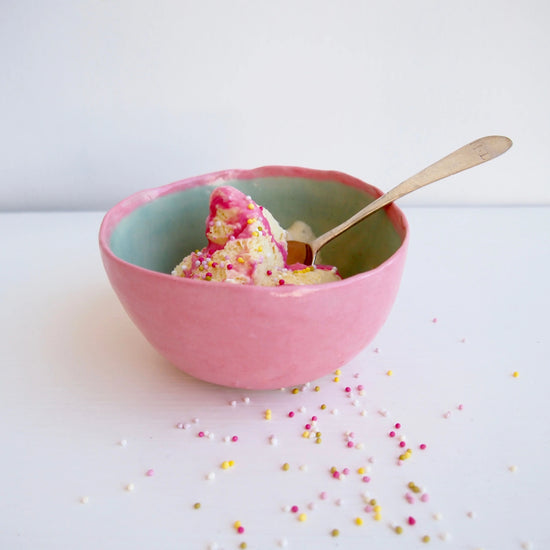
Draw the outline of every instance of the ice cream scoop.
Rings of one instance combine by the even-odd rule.
[[[346,221],[318,237],[311,242],[293,241],[288,241],[288,250],[287,263],[292,264],[297,263],[311,266],[315,261],[316,255],[323,246],[373,213],[405,195],[429,184],[478,165],[495,158],[505,152],[512,146],[512,142],[509,138],[502,136],[488,136],[476,140],[462,147],[424,169],[395,187],[369,204]]]

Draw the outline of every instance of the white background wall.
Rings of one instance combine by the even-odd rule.
[[[461,145],[486,134],[504,134],[514,139],[514,146],[504,157],[404,198],[402,204],[550,204],[549,165],[550,135],[550,2],[546,0],[341,0],[271,0],[0,0],[0,210],[75,209],[105,209],[132,192],[198,174],[228,168],[248,168],[265,164],[288,164],[345,171],[386,189]]]

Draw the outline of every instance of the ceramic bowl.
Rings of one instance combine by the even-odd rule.
[[[382,193],[379,189],[343,173],[292,167],[269,166],[250,170],[231,170],[194,177],[132,195],[108,211],[101,224],[99,242],[103,263],[112,286],[127,313],[144,336],[159,353],[181,370],[199,379],[226,386],[250,389],[275,389],[312,381],[342,367],[371,342],[388,317],[397,293],[404,266],[408,241],[408,224],[402,211],[393,204],[374,214],[324,247],[322,251],[323,263],[336,265],[344,279],[337,282],[306,286],[259,287],[177,278],[170,275],[171,270],[188,253],[205,245],[205,224],[211,192],[216,185],[231,185],[250,195],[259,204],[265,206],[285,228],[298,219],[308,223],[318,235],[337,225]]]

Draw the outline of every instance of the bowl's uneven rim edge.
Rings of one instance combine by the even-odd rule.
[[[334,180],[368,192],[375,197],[381,196],[383,192],[376,187],[355,177],[340,171],[281,165],[267,165],[251,169],[229,169],[186,178],[157,187],[138,191],[120,201],[107,211],[101,223],[99,233],[99,244],[104,263],[106,256],[122,266],[140,271],[152,277],[158,277],[159,281],[171,281],[176,284],[190,284],[199,285],[198,288],[204,288],[204,281],[174,277],[170,274],[150,270],[123,260],[112,252],[109,242],[112,232],[120,222],[138,208],[163,196],[197,186],[217,185],[233,179],[249,179],[265,177],[301,177],[322,180]],[[392,255],[375,268],[335,282],[300,286],[294,285],[271,287],[248,285],[228,285],[221,282],[211,281],[208,285],[222,285],[227,288],[243,288],[254,289],[254,292],[269,292],[281,295],[312,292],[335,285],[343,286],[350,284],[359,279],[370,278],[393,263],[401,254],[405,254],[408,247],[409,237],[409,225],[405,214],[394,202],[385,207],[396,230],[403,234],[403,241]]]

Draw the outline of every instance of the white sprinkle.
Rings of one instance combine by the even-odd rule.
[[[127,440],[124,439],[119,442],[120,446],[125,447],[127,446]]]
[[[368,412],[367,414],[367,410],[364,409],[360,411],[360,415],[364,417],[365,416],[367,416]]]
[[[377,348],[374,348],[374,352],[378,354],[381,351],[379,347],[375,347]]]
[[[249,404],[250,402],[250,398],[248,396],[244,396],[246,397],[242,397],[244,398],[242,399],[245,404]]]
[[[385,409],[380,409],[378,412],[380,416],[387,417],[388,415],[388,411]]]
[[[444,413],[443,416],[444,418],[448,419],[450,417],[451,413],[452,412],[448,411]]]
[[[134,491],[135,487],[136,486],[132,483],[130,483],[126,486],[126,490],[130,492],[133,491]]]
[[[231,437],[226,435],[223,439],[224,443],[229,443],[231,441]]]
[[[442,514],[438,512],[433,514],[433,518],[436,520],[441,520],[443,516],[442,515]]]
[[[447,541],[451,539],[451,537],[450,533],[446,532],[444,532],[440,534],[440,539],[444,541]]]
[[[175,426],[179,429],[184,429],[184,424],[180,422],[181,423],[179,423]]]
[[[81,498],[80,502],[83,504],[87,504],[89,501],[89,497],[87,496],[85,496]]]
[[[307,411],[306,407],[302,405],[303,406],[299,407],[298,411],[301,413],[305,413]]]
[[[282,507],[282,511],[286,513],[290,512],[291,508],[291,506],[287,504]]]
[[[356,449],[358,450],[362,450],[364,448],[364,444],[362,443],[357,443],[355,446]]]
[[[356,399],[352,401],[352,405],[356,407],[359,406],[360,402],[358,399]]]
[[[476,518],[475,517],[475,513],[473,511],[469,511],[467,514],[468,517],[472,519]]]
[[[308,509],[313,511],[314,510],[315,510],[317,506],[316,505],[314,502],[310,502],[308,505]]]
[[[237,403],[235,400],[233,400],[230,402],[230,406],[235,407],[236,407]]]
[[[212,434],[211,432],[207,434],[207,436],[209,440],[213,440],[215,436],[213,432]]]
[[[531,542],[527,541],[525,542],[523,542],[522,545],[521,544],[523,550],[532,550],[533,546]]]
[[[513,473],[517,472],[518,468],[518,466],[516,465],[512,465],[509,467],[509,471]]]
[[[206,475],[206,479],[210,481],[214,480],[215,478],[216,477],[214,472],[211,472]]]
[[[278,445],[278,440],[275,435],[270,435],[269,437],[269,441],[271,445],[276,446]]]
[[[305,472],[309,471],[308,470],[308,468],[307,464],[303,464],[299,466],[300,471]]]
[[[339,414],[338,408],[337,410],[336,408],[331,410],[331,414],[336,416],[337,415]]]
[[[196,424],[197,423],[199,422],[199,418],[197,417],[196,417],[192,419],[192,422]]]
[[[343,500],[340,498],[339,498],[335,500],[335,505],[337,506],[341,506],[343,504]]]
[[[369,456],[368,462],[372,464],[376,463],[375,462],[375,459],[372,455],[370,458]]]
[[[288,545],[288,540],[285,538],[281,538],[278,543],[280,547],[287,547]]]

